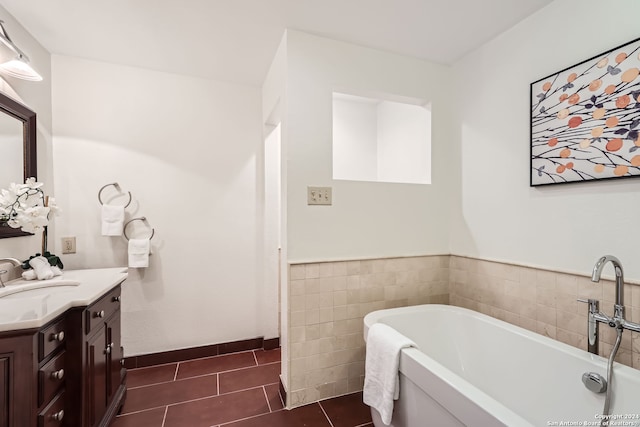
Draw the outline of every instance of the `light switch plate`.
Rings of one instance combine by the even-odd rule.
[[[332,205],[332,187],[307,187],[307,205]]]

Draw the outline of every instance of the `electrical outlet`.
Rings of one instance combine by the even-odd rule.
[[[63,237],[61,238],[62,244],[62,254],[71,254],[76,253],[76,238],[74,237]]]
[[[307,205],[332,205],[332,187],[307,187]]]

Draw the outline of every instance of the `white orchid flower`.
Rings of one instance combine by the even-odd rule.
[[[48,217],[51,212],[56,213],[60,210],[55,203],[55,199],[49,197],[49,202],[50,206],[45,206],[44,194],[41,188],[43,183],[38,182],[33,178],[27,178],[24,184],[10,183],[8,190],[4,189],[0,190],[0,215],[8,216],[7,224],[14,228],[21,228],[23,231],[33,233],[44,230],[47,226],[49,222]]]
[[[30,188],[35,189],[39,188],[43,186],[43,183],[39,182],[36,182],[36,180],[34,177],[30,177],[25,180],[25,182],[24,186]]]

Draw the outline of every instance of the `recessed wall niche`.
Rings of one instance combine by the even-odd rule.
[[[431,184],[431,104],[417,100],[411,103],[387,99],[366,97],[337,92],[333,92],[333,179],[342,180],[420,184]]]

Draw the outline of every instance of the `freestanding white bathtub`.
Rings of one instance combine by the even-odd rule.
[[[605,396],[588,390],[582,382],[582,374],[591,371],[599,373],[606,378],[606,359],[474,311],[458,307],[434,304],[383,310],[370,313],[364,319],[364,334],[366,338],[369,327],[376,322],[387,324],[414,341],[419,348],[403,349],[400,360],[400,398],[395,403],[391,425],[395,427],[462,426],[578,426],[599,425]],[[617,363],[614,368],[611,420],[616,420],[617,425],[640,426],[640,371]],[[371,409],[375,427],[384,427],[376,410]]]

